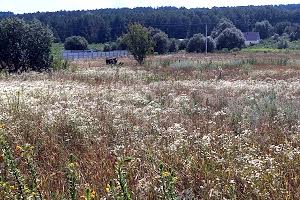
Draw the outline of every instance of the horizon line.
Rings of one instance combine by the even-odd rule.
[[[0,12],[6,12],[11,13],[15,15],[31,14],[40,13],[48,13],[63,12],[86,11],[93,11],[109,9],[116,9],[114,10],[123,9],[132,9],[130,10],[141,8],[150,8],[155,9],[164,8],[168,8],[187,9],[204,9],[223,8],[228,8],[247,7],[255,7],[272,6],[274,7],[279,6],[298,5],[300,4],[300,3],[294,3],[290,4],[272,4],[252,5],[246,5],[226,6],[222,6],[202,7],[192,7],[188,8],[183,6],[155,6],[147,6],[143,7],[139,6],[133,7],[109,7],[90,9],[74,9],[70,10],[64,9],[49,11],[43,11],[23,12],[16,12],[7,10],[3,11],[0,10]]]

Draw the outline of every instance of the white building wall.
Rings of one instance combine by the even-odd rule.
[[[258,39],[257,41],[245,41],[245,45],[248,46],[251,44],[258,44],[259,43]]]

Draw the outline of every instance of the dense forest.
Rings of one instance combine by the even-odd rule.
[[[63,41],[68,37],[74,35],[79,35],[85,37],[91,43],[105,42],[115,40],[127,30],[128,24],[135,22],[141,23],[143,26],[158,28],[167,33],[170,38],[185,38],[193,36],[196,33],[205,33],[205,24],[208,24],[209,35],[221,18],[227,18],[231,20],[237,28],[244,32],[253,30],[256,22],[267,20],[274,26],[283,22],[296,23],[300,23],[300,4],[293,4],[291,5],[267,6],[220,7],[215,7],[211,9],[205,8],[197,8],[191,9],[170,7],[152,8],[137,8],[131,9],[127,8],[117,9],[102,9],[86,11],[66,11],[35,13],[16,15],[10,12],[0,12],[0,19],[11,16],[16,16],[28,20],[37,19],[51,28],[57,41]]]

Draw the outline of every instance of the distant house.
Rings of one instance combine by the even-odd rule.
[[[259,32],[244,32],[245,42],[246,46],[248,46],[252,44],[258,44],[260,41],[260,36]]]

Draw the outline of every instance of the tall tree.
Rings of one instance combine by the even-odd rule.
[[[139,24],[133,24],[129,26],[129,30],[127,34],[124,36],[124,40],[125,40],[129,50],[132,54],[139,64],[143,64],[145,57],[146,59],[147,54],[149,54],[153,48],[153,43],[151,40],[150,35],[147,28],[146,28]]]
[[[258,32],[260,33],[260,37],[263,39],[270,38],[268,37],[272,36],[273,32],[273,27],[268,20],[266,20],[259,22],[255,23],[255,26],[254,31]]]

